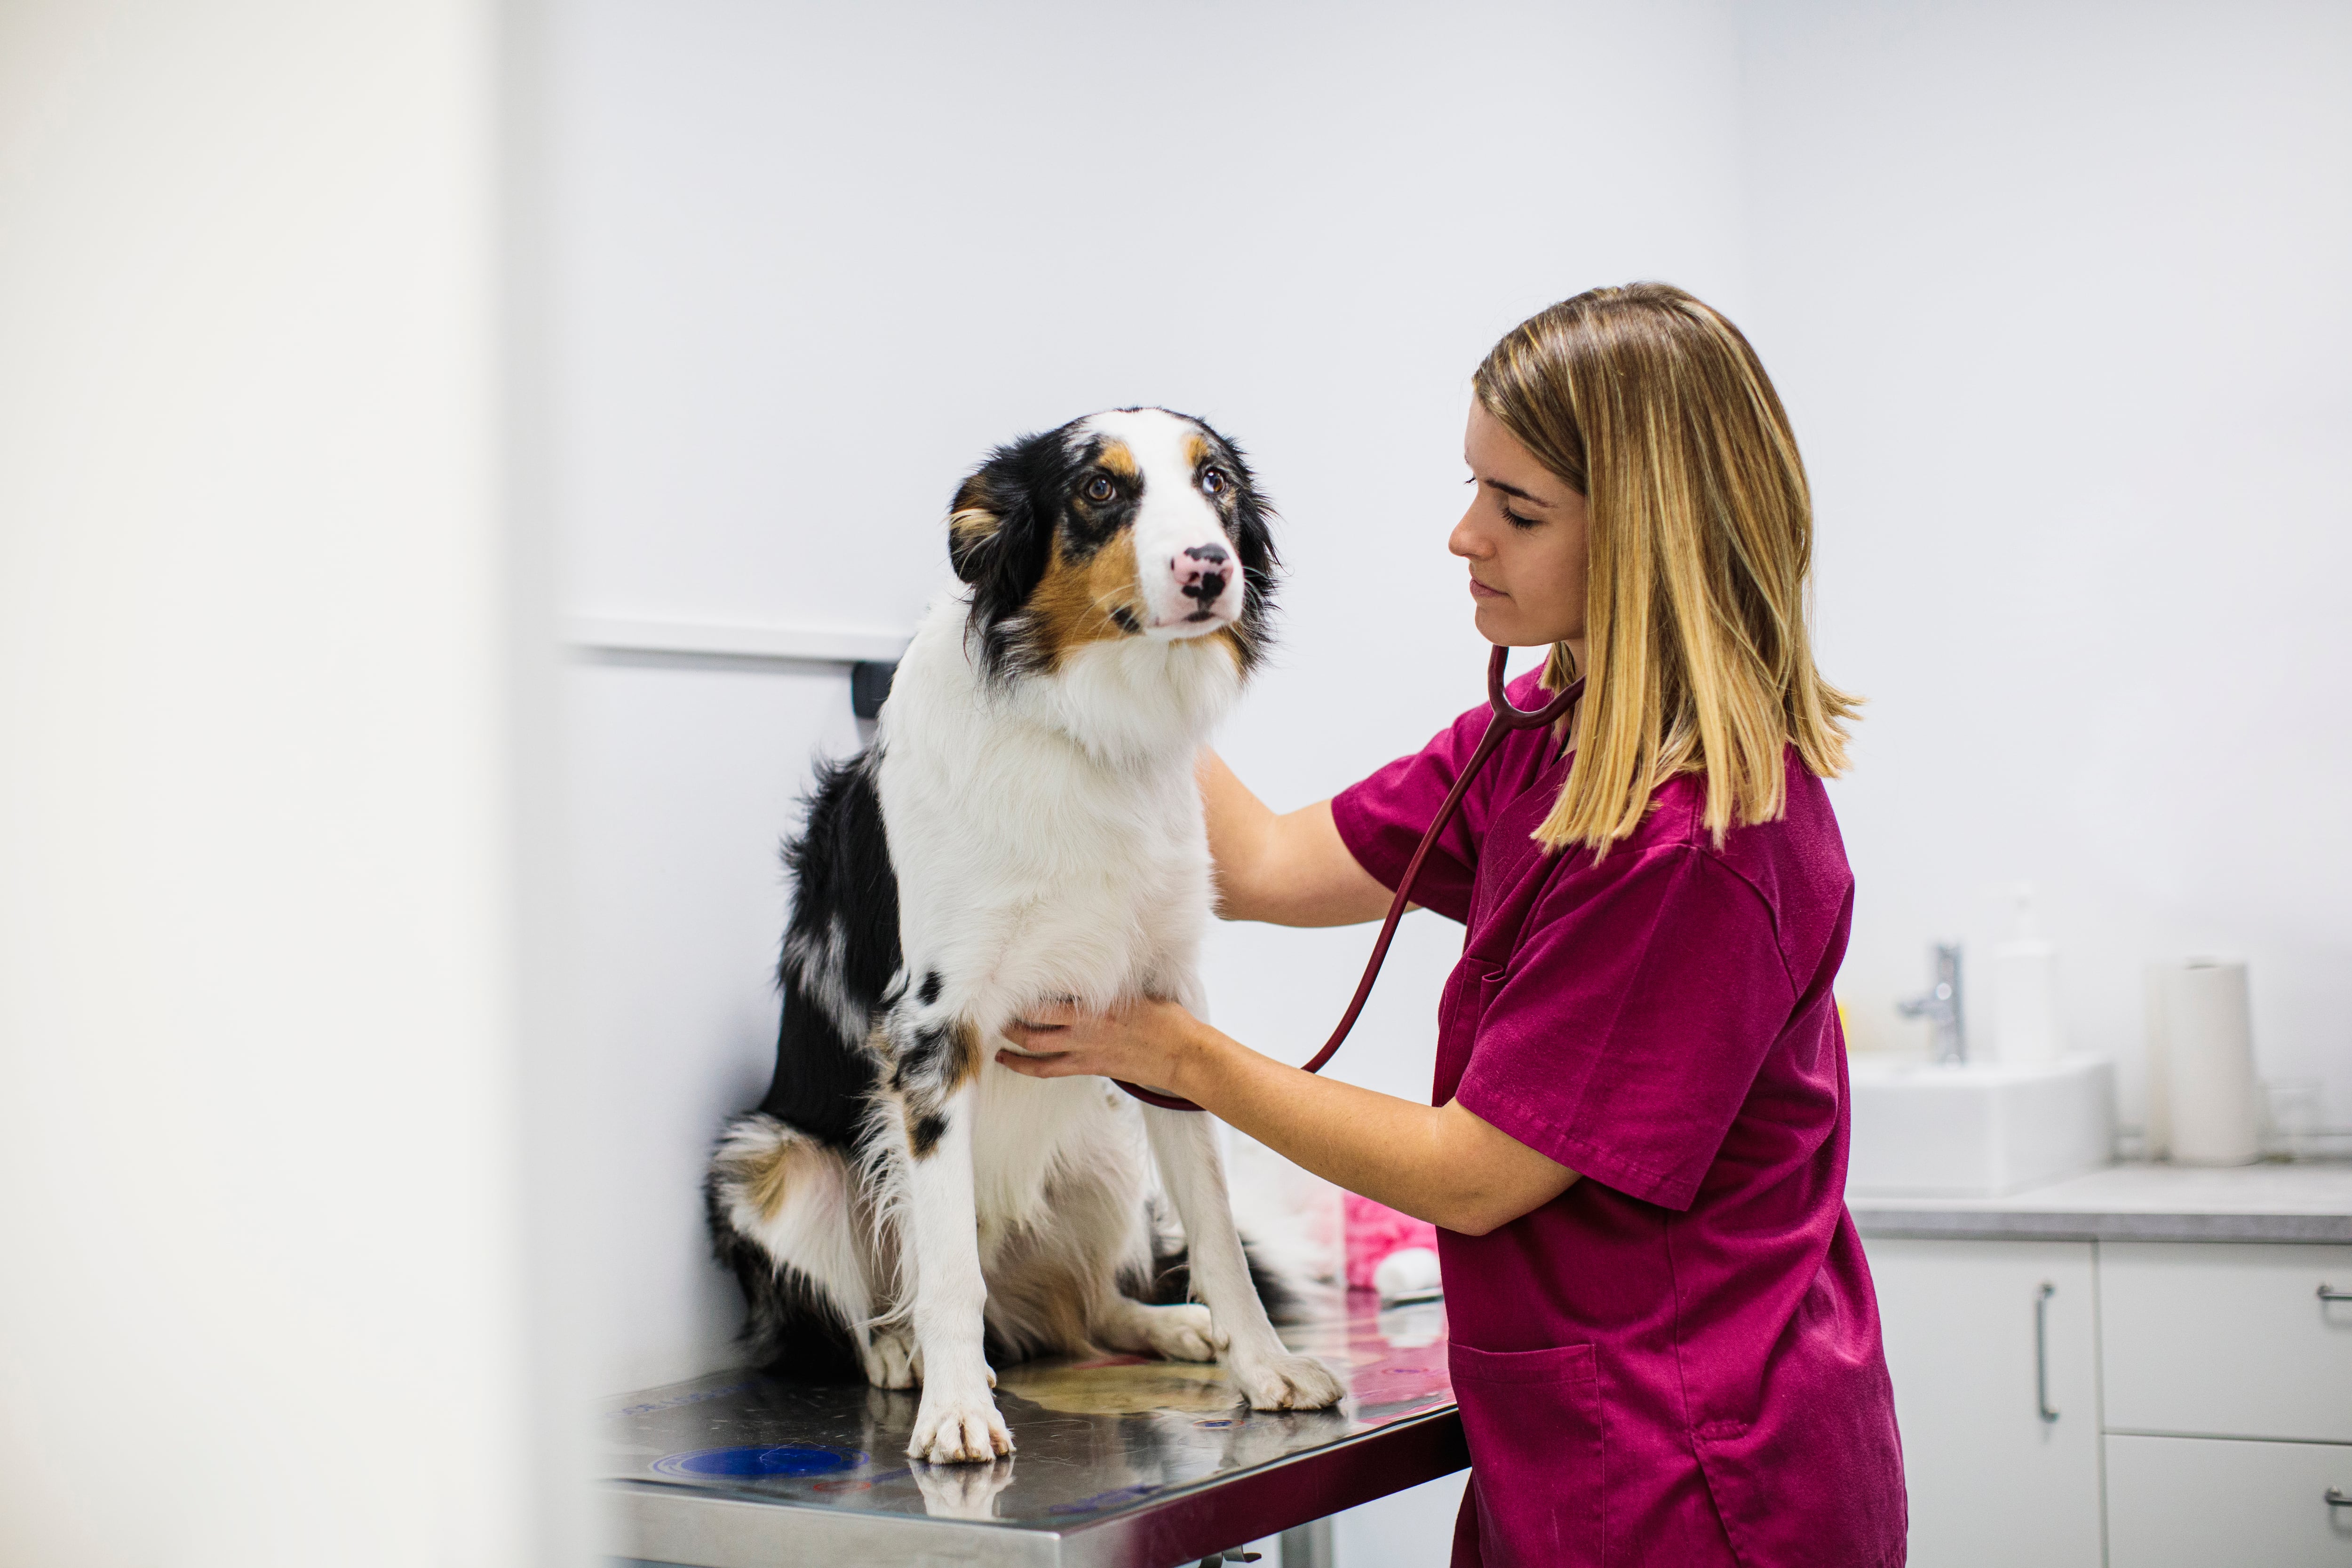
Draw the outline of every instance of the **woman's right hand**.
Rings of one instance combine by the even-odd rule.
[[[1338,833],[1328,800],[1278,816],[1252,793],[1213,750],[1203,748],[1196,763],[1218,893],[1218,914],[1223,918],[1301,926],[1339,925],[1378,919],[1387,912],[1392,894],[1355,860]]]

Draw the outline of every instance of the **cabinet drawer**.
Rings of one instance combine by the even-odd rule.
[[[2271,1245],[2106,1243],[2099,1250],[2105,1423],[2108,1430],[2352,1442],[2352,1301],[2323,1301],[2322,1286],[2352,1295],[2352,1247]]]
[[[2113,1435],[2106,1439],[2109,1568],[2211,1568],[2239,1564],[2282,1568],[2352,1568],[2352,1508],[2330,1507],[2328,1490],[2352,1497],[2352,1446]]]

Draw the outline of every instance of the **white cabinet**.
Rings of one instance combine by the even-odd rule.
[[[2117,1435],[2107,1437],[2110,1563],[2120,1568],[2352,1568],[2352,1508],[2330,1506],[2329,1490],[2352,1498],[2352,1446]]]
[[[2105,1427],[2120,1431],[2352,1443],[2352,1246],[2107,1243],[2099,1249],[2105,1379]],[[2347,1299],[2327,1301],[2322,1289]]]
[[[1914,1568],[1975,1568],[1997,1563],[2014,1568],[2097,1568],[2103,1560],[2095,1257],[2092,1243],[1883,1239],[1867,1244],[1903,1442],[1911,1520],[1909,1560]]]

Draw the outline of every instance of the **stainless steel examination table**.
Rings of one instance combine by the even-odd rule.
[[[1018,1451],[990,1465],[929,1467],[904,1456],[918,1396],[853,1385],[814,1386],[756,1372],[723,1373],[616,1400],[603,1419],[610,1525],[607,1549],[625,1558],[707,1568],[777,1568],[790,1564],[973,1564],[991,1568],[1174,1568],[1456,1470],[1468,1459],[1447,1374],[1443,1304],[1433,1302],[1378,1312],[1361,1291],[1282,1334],[1343,1374],[1349,1394],[1335,1410],[1262,1414],[1240,1405],[1220,1367],[1118,1357],[1021,1364],[1000,1371],[997,1395]]]

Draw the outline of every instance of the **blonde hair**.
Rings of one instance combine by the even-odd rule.
[[[1575,763],[1535,839],[1550,851],[1581,843],[1600,854],[1644,820],[1655,787],[1685,771],[1706,776],[1704,821],[1719,847],[1728,827],[1777,820],[1786,809],[1783,746],[1792,743],[1811,774],[1832,778],[1846,769],[1846,727],[1861,702],[1824,682],[1813,664],[1808,632],[1811,525],[1808,481],[1785,411],[1754,350],[1730,321],[1684,290],[1662,283],[1642,283],[1580,293],[1525,321],[1496,344],[1473,377],[1479,402],[1547,468],[1587,497],[1591,524],[1586,629],[1588,689],[1575,717]],[[1547,661],[1543,685],[1558,690],[1578,673],[1567,643],[1557,643]]]

